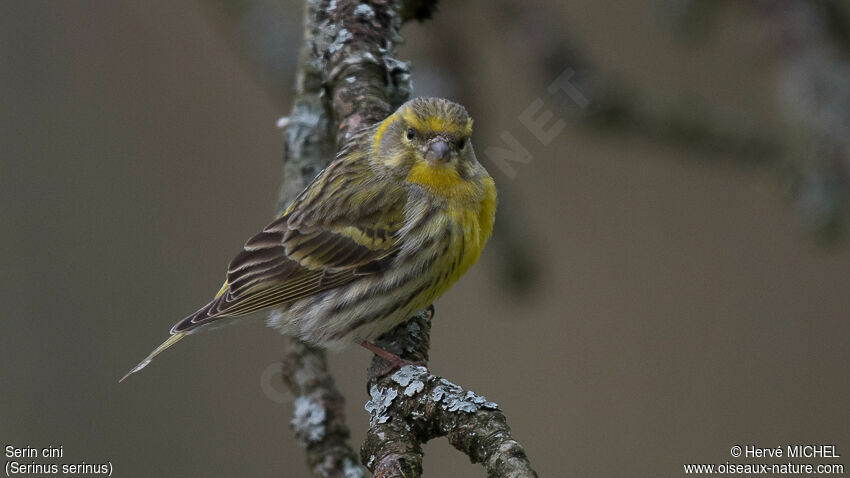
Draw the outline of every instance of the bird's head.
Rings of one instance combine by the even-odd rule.
[[[445,99],[427,97],[414,99],[404,104],[375,128],[372,147],[374,165],[390,174],[427,187],[444,189],[454,184],[478,179],[486,173],[477,161],[471,145],[472,121],[463,106]]]

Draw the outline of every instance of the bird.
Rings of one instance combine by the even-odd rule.
[[[406,102],[382,121],[353,135],[341,148],[332,162],[299,194],[278,218],[249,239],[229,264],[223,286],[209,303],[171,327],[170,336],[119,381],[144,368],[158,355],[188,335],[267,310],[267,325],[318,347],[336,350],[354,342],[389,360],[399,357],[374,345],[373,340],[431,304],[455,283],[478,259],[493,230],[498,199],[494,180],[475,156],[471,141],[473,121],[462,105],[442,98],[419,97]]]

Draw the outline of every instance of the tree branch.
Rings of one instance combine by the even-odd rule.
[[[359,464],[356,454],[348,443],[350,432],[344,417],[344,398],[337,388],[328,368],[325,352],[293,338],[285,336],[288,343],[282,369],[284,382],[295,397],[295,406],[292,426],[298,441],[306,450],[308,464],[313,475],[326,478],[335,477],[357,478],[365,476],[365,471]],[[290,116],[278,121],[283,133],[284,151],[281,186],[278,202],[278,214],[282,213],[294,197],[335,157],[334,137],[323,101],[323,74],[312,50],[314,29],[310,27],[314,21],[315,13],[307,7],[304,20],[304,42],[301,47],[296,75],[295,98]]]
[[[343,147],[353,134],[384,119],[411,94],[409,65],[394,58],[395,44],[400,40],[399,29],[404,20],[428,18],[435,8],[436,0],[373,0],[366,2],[347,0],[306,0],[305,35],[296,76],[296,96],[290,116],[279,121],[284,133],[284,158],[282,186],[278,206],[280,211],[333,159],[337,147]],[[452,444],[475,462],[483,463],[490,476],[536,477],[521,446],[512,439],[504,416],[495,404],[444,379],[430,374],[424,366],[407,366],[388,376],[382,373],[389,365],[376,356],[369,370],[370,399],[366,406],[373,418],[361,454],[368,468],[380,477],[422,475],[422,443],[434,437],[447,436]],[[324,352],[291,338],[283,367],[283,380],[296,397],[292,424],[297,438],[307,451],[307,460],[315,477],[360,477],[364,473],[347,441],[350,434],[343,415],[344,400],[328,370]],[[421,312],[378,339],[377,345],[406,359],[424,364],[428,357],[431,309]]]
[[[377,478],[402,476],[414,478],[422,476],[422,444],[432,439],[445,436],[454,447],[468,456],[473,463],[482,463],[490,477],[505,477],[524,478],[537,476],[522,446],[512,437],[505,417],[496,404],[441,377],[431,374],[425,366],[407,365],[391,375],[380,375],[387,365],[381,358],[374,357],[370,370],[370,399],[365,406],[370,415],[370,427],[361,450],[361,459]],[[408,360],[426,363],[430,339],[432,308],[419,314],[380,337],[376,344]]]
[[[345,422],[344,409],[344,397],[338,390],[328,370],[324,352],[294,339],[290,339],[283,362],[284,382],[296,397],[294,404],[293,418],[291,423],[298,441],[306,450],[308,464],[314,476],[355,478],[364,476],[364,470],[359,464],[356,455],[348,443],[349,429]]]

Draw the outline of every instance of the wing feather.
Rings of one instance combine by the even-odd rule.
[[[225,285],[214,300],[173,327],[171,333],[180,333],[217,320],[242,316],[257,311],[300,299],[347,284],[359,277],[383,271],[399,249],[397,234],[403,224],[406,193],[402,187],[374,178],[365,156],[337,160],[322,172],[293,202],[287,212],[249,240],[229,265]]]

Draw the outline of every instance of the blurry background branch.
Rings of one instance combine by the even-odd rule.
[[[393,0],[374,0],[370,2],[307,0],[305,12],[303,45],[300,51],[295,84],[296,96],[290,116],[279,121],[284,137],[283,179],[278,204],[279,213],[333,158],[337,147],[343,146],[351,135],[383,119],[411,95],[409,66],[393,57],[402,21],[429,18],[437,2],[430,0],[409,0],[399,4]],[[378,476],[421,476],[422,444],[435,437],[448,436],[452,444],[476,462],[483,463],[490,476],[536,477],[521,446],[512,438],[504,416],[495,404],[427,372],[426,368],[408,366],[389,376],[382,375],[388,364],[376,356],[370,369],[370,430],[361,452],[367,467]],[[358,477],[364,474],[348,441],[350,432],[343,413],[344,400],[328,370],[324,351],[290,338],[283,368],[283,380],[296,397],[292,424],[299,442],[306,448],[308,465],[315,476]],[[423,312],[377,340],[379,346],[409,360],[425,364],[429,347],[430,313]]]
[[[568,69],[574,72],[570,82],[590,101],[584,108],[568,101],[558,104],[558,113],[606,134],[640,136],[649,140],[701,154],[681,154],[683,159],[709,162],[713,165],[743,171],[754,171],[771,176],[790,197],[803,220],[824,238],[839,239],[848,219],[848,201],[850,186],[847,149],[850,81],[847,61],[850,54],[850,7],[839,1],[811,2],[778,1],[720,2],[705,0],[664,0],[657,2],[658,14],[685,47],[707,41],[718,17],[744,16],[752,31],[761,33],[764,45],[757,51],[763,55],[752,60],[774,66],[773,82],[765,88],[772,90],[787,129],[776,131],[759,124],[746,129],[714,120],[700,108],[690,104],[664,108],[644,104],[646,92],[635,89],[630,78],[619,78],[603,69],[601,62],[568,35],[556,5],[540,1],[498,0],[492,19],[510,44],[518,46],[534,67],[527,75],[545,83],[538,88],[545,91],[548,83]],[[471,49],[445,54],[457,58],[475,58],[474,50],[463,39],[463,30],[455,29],[457,36],[443,44]],[[681,97],[710,103],[712,92],[694,90],[678,93]]]
[[[529,8],[527,3],[514,0],[500,0],[504,29],[524,38],[529,57],[535,57],[544,78],[555,78],[567,67],[577,71],[572,82],[590,99],[589,108],[564,107],[564,113],[608,133],[629,133],[706,153],[701,159],[709,158],[715,164],[763,171],[775,177],[783,190],[787,191],[804,221],[824,238],[832,240],[843,237],[850,210],[850,23],[850,8],[840,1],[808,2],[756,0],[746,2],[719,2],[704,0],[668,0],[659,2],[660,15],[672,21],[676,32],[690,42],[707,36],[716,17],[740,9],[739,13],[747,17],[753,30],[762,33],[764,44],[761,50],[774,68],[774,84],[770,85],[786,125],[783,131],[731,130],[690,110],[650,111],[635,100],[640,95],[602,72],[564,32],[568,30],[548,19],[557,17],[547,13],[547,7]]]
[[[791,149],[786,153],[793,177],[792,189],[797,207],[813,226],[833,236],[844,231],[850,210],[847,203],[850,198],[850,69],[846,10],[837,2],[812,2],[778,1],[762,1],[755,2],[752,12],[755,20],[766,28],[767,46],[776,70],[775,93],[792,135]]]

